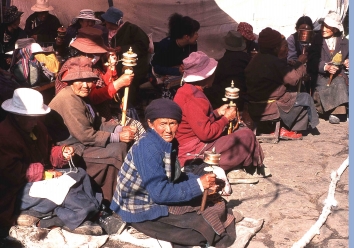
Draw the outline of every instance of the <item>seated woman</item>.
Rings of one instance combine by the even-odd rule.
[[[76,145],[75,153],[83,158],[87,172],[101,189],[106,202],[110,202],[115,188],[117,173],[121,166],[127,151],[127,143],[133,140],[135,134],[131,129],[120,126],[115,122],[107,122],[99,114],[91,103],[88,97],[95,81],[98,79],[97,74],[92,71],[92,64],[89,58],[81,56],[72,58],[67,61],[67,71],[64,75],[60,74],[58,76],[69,85],[61,90],[52,100],[49,105],[52,110],[50,115],[47,119],[47,125],[53,129],[60,123],[64,123],[63,128],[67,129],[71,136],[60,142],[61,145]],[[55,133],[60,133],[58,129]]]
[[[74,183],[68,189],[65,184],[60,188],[64,191],[68,190],[67,194],[61,198],[62,203],[56,202],[55,192],[50,199],[44,196],[33,196],[34,192],[30,193],[31,188],[43,179],[44,171],[56,167],[60,168],[68,164],[68,160],[73,155],[73,146],[53,146],[46,128],[39,119],[50,112],[50,108],[43,104],[43,97],[38,91],[26,88],[19,88],[14,91],[12,98],[3,102],[1,106],[8,113],[6,119],[0,123],[1,132],[0,137],[0,155],[1,159],[0,168],[0,237],[7,236],[9,228],[13,225],[24,225],[29,226],[37,224],[41,227],[62,226],[67,230],[76,233],[91,235],[99,235],[103,233],[101,227],[88,221],[98,213],[102,196],[93,194],[89,177],[84,170],[80,168],[74,173],[69,173],[65,175]],[[44,193],[41,189],[38,193]]]
[[[228,135],[224,135],[225,128],[236,116],[236,108],[230,108],[226,104],[215,110],[213,110],[208,99],[203,92],[203,88],[210,87],[214,80],[214,72],[218,62],[199,51],[191,53],[189,57],[183,60],[184,68],[184,75],[183,80],[184,84],[177,92],[174,101],[182,108],[182,120],[177,132],[176,137],[179,144],[179,152],[178,157],[182,167],[194,163],[203,156],[204,151],[211,151],[214,146],[216,148],[216,152],[221,154],[219,166],[226,171],[242,168],[246,168],[251,173],[257,170],[260,174],[264,173],[263,157],[264,158],[262,149],[253,132],[247,128],[241,128]]]
[[[173,13],[169,18],[169,35],[158,43],[155,48],[155,53],[151,62],[153,72],[157,79],[158,84],[163,83],[168,84],[170,83],[179,85],[183,72],[183,59],[187,58],[190,53],[197,51],[197,47],[198,31],[200,27],[199,22],[188,16],[183,16],[177,13]]]
[[[108,54],[109,48],[104,45],[102,37],[102,31],[92,27],[87,27],[79,30],[77,37],[71,46],[76,52],[76,56],[84,56],[89,57],[92,61],[93,72],[97,74],[98,80],[92,87],[88,97],[90,101],[97,109],[101,116],[105,118],[108,121],[113,121],[119,124],[121,115],[112,112],[110,105],[117,98],[118,92],[131,84],[134,74],[130,75],[123,74],[119,78],[115,66],[117,62],[117,58],[115,54]],[[128,117],[125,125],[130,126],[134,132],[136,132],[134,139],[137,139],[145,130],[140,122],[137,121]],[[60,77],[57,77],[55,82],[56,94],[57,94],[68,85]],[[64,76],[68,69],[67,64],[69,62],[65,62],[58,73]],[[111,66],[105,66],[106,61]],[[121,96],[124,96],[120,93]]]
[[[182,172],[177,157],[176,145],[174,141],[177,129],[182,118],[182,112],[179,106],[171,100],[159,98],[153,101],[146,107],[145,115],[150,129],[131,148],[119,173],[117,186],[111,206],[112,210],[119,214],[123,220],[129,223],[136,229],[152,237],[173,243],[173,247],[198,246],[204,246],[229,247],[235,241],[235,218],[225,206],[225,201],[219,197],[217,204],[207,201],[207,207],[204,211],[200,211],[201,196],[204,190],[212,189],[216,191],[219,186],[215,174],[209,173],[199,176]]]
[[[349,82],[347,73],[349,68],[349,42],[347,38],[342,37],[343,27],[340,16],[332,11],[324,19],[321,29],[321,33],[316,35],[309,49],[308,54],[309,58],[308,65],[308,72],[311,74],[314,90],[313,96],[318,113],[322,115],[324,118],[328,118],[331,124],[337,124],[346,120],[347,109],[349,101],[349,92],[348,90]]]
[[[285,39],[279,32],[268,27],[262,30],[259,35],[259,39],[260,53],[251,60],[245,71],[248,102],[248,111],[251,117],[255,119],[272,120],[280,118],[283,126],[280,131],[280,138],[291,140],[302,139],[302,134],[296,132],[307,130],[310,124],[312,129],[317,126],[319,122],[312,98],[308,93],[297,93],[296,86],[302,76],[306,71],[304,64],[308,57],[304,54],[300,55],[294,66],[288,66],[286,61],[287,53],[287,43]]]

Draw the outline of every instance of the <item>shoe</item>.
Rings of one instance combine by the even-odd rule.
[[[230,171],[227,175],[228,180],[230,184],[251,184],[258,183],[260,179],[253,177],[253,175],[248,173],[241,169],[238,170],[234,170]]]
[[[272,175],[269,168],[268,168],[262,164],[262,165],[257,167],[256,171],[253,175],[254,177],[258,177],[263,178],[270,177]]]
[[[329,123],[334,124],[339,124],[340,123],[340,119],[336,116],[334,115],[330,115],[329,118]]]
[[[100,225],[93,223],[90,221],[85,221],[78,227],[73,230],[70,230],[67,226],[63,226],[62,229],[72,233],[84,235],[92,235],[97,236],[102,235],[103,231]]]
[[[300,133],[295,132],[297,131],[292,131],[286,130],[283,126],[280,130],[279,138],[281,139],[288,140],[301,140],[302,138],[302,134]]]
[[[21,214],[17,217],[16,222],[16,224],[20,226],[31,226],[36,225],[39,221],[40,219],[36,217],[29,215],[25,214]]]
[[[126,222],[123,221],[120,216],[115,213],[111,214],[113,215],[103,215],[99,217],[98,222],[100,226],[104,229],[106,233],[110,235],[113,234],[121,234],[124,229],[126,226]]]

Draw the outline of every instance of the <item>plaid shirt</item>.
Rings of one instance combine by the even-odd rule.
[[[168,215],[168,209],[167,205],[171,205],[182,202],[188,201],[202,194],[197,180],[198,176],[189,174],[184,181],[176,183],[172,182],[171,177],[171,168],[175,168],[171,164],[171,156],[172,144],[164,141],[155,131],[149,129],[132,147],[128,153],[118,175],[117,185],[111,206],[111,209],[121,216],[124,221],[129,222],[139,222],[147,220],[151,220]]]

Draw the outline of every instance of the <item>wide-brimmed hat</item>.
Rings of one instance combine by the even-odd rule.
[[[206,54],[200,51],[196,51],[198,52],[192,52],[187,58],[183,60],[184,67],[184,71],[183,78],[184,82],[191,82],[200,81],[205,79],[211,76],[214,72],[216,68],[218,62],[214,59],[213,58],[209,58]]]
[[[29,116],[40,116],[49,113],[51,109],[47,105],[43,104],[43,97],[41,93],[33,89],[27,88],[17,88],[13,94],[13,98],[4,101],[1,106],[5,110],[15,114]]]
[[[118,25],[119,21],[123,18],[123,12],[120,10],[114,7],[110,7],[105,13],[101,15],[101,19],[102,17],[105,21],[116,24]]]
[[[51,11],[55,9],[51,6],[49,6],[48,0],[37,0],[35,6],[34,4],[31,8],[32,11],[37,12]]]
[[[343,26],[342,24],[340,15],[339,15],[335,12],[329,12],[326,16],[322,22],[323,22],[330,27],[332,27],[336,28],[341,32],[343,32]]]
[[[18,11],[18,8],[15,6],[9,6],[11,7],[7,8],[4,14],[3,21],[3,23],[11,23],[21,16],[24,12]]]
[[[253,33],[253,28],[249,23],[245,22],[240,22],[237,28],[237,31],[241,33],[241,35],[245,37],[248,40],[252,41],[256,39],[255,35]]]
[[[15,50],[18,49],[24,48],[30,45],[31,44],[37,42],[32,38],[22,38],[24,39],[20,39],[16,40],[15,45]],[[10,52],[7,52],[4,54],[11,55],[13,54],[13,51],[8,51]]]
[[[106,53],[110,49],[104,45],[104,42],[102,36],[102,30],[92,27],[86,27],[78,30],[78,33],[77,38],[69,45],[77,49],[82,52],[87,53],[93,54],[100,53]]]
[[[60,80],[65,82],[76,81],[81,81],[87,79],[94,79],[94,80],[98,79],[98,75],[94,73],[92,69],[92,63],[90,59],[86,57],[82,56],[78,56],[80,57],[74,57],[69,59],[66,63],[67,67],[67,71],[66,71],[59,75]]]
[[[102,21],[96,18],[93,10],[89,9],[82,9],[79,14],[79,15],[72,19],[72,22],[73,24],[77,22],[78,19],[81,19],[94,20],[96,24],[100,24],[101,22]]]
[[[246,43],[241,34],[241,33],[238,32],[234,30],[230,30],[224,38],[224,45],[225,49],[232,51],[243,51],[246,47]]]

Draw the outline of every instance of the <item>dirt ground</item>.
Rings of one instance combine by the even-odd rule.
[[[229,200],[229,205],[243,212],[244,216],[257,219],[263,218],[265,222],[261,230],[252,238],[247,247],[252,248],[274,247],[278,248],[290,247],[304,235],[317,220],[322,211],[324,200],[327,196],[330,182],[330,175],[332,171],[337,169],[348,156],[349,135],[348,128],[348,122],[342,122],[336,126],[321,119],[318,127],[318,134],[309,134],[300,141],[286,141],[282,140],[277,144],[261,143],[265,154],[265,165],[271,169],[272,177],[261,179],[257,185],[233,185],[233,193]],[[338,202],[338,206],[334,209],[320,230],[320,235],[315,236],[306,247],[337,247],[349,247],[349,233],[348,229],[349,221],[348,202],[349,188],[348,184],[349,174],[349,166],[342,175],[335,192],[335,198]]]

